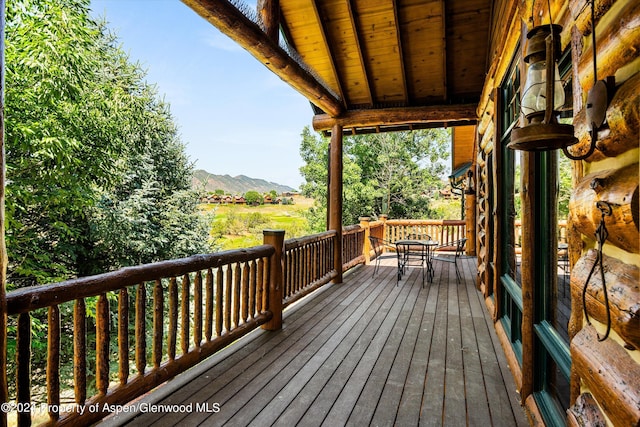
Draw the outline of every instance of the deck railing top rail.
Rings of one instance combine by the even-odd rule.
[[[78,299],[96,296],[106,292],[114,291],[141,283],[163,278],[178,277],[192,272],[214,268],[233,263],[241,263],[258,258],[271,256],[274,252],[274,248],[269,245],[262,245],[250,248],[226,251],[210,254],[201,254],[180,259],[164,261],[142,265],[127,267],[111,272],[45,285],[20,288],[7,293],[7,307],[8,315],[13,315],[51,306]]]

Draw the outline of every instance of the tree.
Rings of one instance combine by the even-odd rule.
[[[256,205],[263,204],[264,202],[263,196],[258,192],[253,190],[251,190],[246,192],[244,196],[245,200],[248,205]]]
[[[449,131],[442,129],[421,131],[389,133],[345,137],[343,145],[343,224],[357,223],[359,217],[365,215],[375,216],[384,213],[394,217],[414,218],[427,216],[429,212],[428,193],[443,186],[441,179],[446,167],[443,162],[447,159],[450,137]],[[301,187],[304,196],[316,198],[316,206],[310,210],[310,223],[315,231],[325,228],[327,187],[328,139],[313,135],[307,126],[303,131],[300,152],[305,164],[300,170],[305,180]]]
[[[187,191],[191,170],[167,107],[158,98],[156,91],[144,81],[145,73],[116,46],[116,39],[105,30],[104,23],[97,23],[89,18],[89,0],[23,0],[7,3],[6,48],[6,107],[7,195],[6,199],[8,270],[9,286],[33,285],[62,280],[108,268],[115,268],[134,259],[105,262],[102,257],[111,250],[104,233],[98,232],[107,228],[101,221],[118,212],[144,212],[157,219],[173,209],[160,213],[176,191]],[[167,238],[177,234],[166,230],[176,226],[172,221],[159,220],[138,223],[148,227],[143,234],[158,236],[165,248],[176,245]],[[154,249],[151,257],[133,256],[138,260],[156,260],[168,251]],[[137,209],[125,209],[121,203],[129,199],[129,203],[140,202]],[[117,226],[107,236],[121,242],[128,241],[126,236],[115,237]],[[127,232],[129,226],[122,225],[121,232]],[[103,211],[117,207],[113,213]]]

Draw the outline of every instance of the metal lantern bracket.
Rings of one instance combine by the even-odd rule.
[[[569,152],[567,147],[562,147],[564,155],[571,160],[583,160],[592,155],[596,148],[598,137],[598,131],[604,126],[606,119],[606,112],[611,100],[615,85],[615,77],[609,76],[604,80],[598,80],[589,91],[587,96],[586,113],[586,119],[590,126],[590,132],[591,142],[589,148],[586,153],[579,155],[574,155]]]
[[[595,204],[601,213],[601,221],[595,232],[595,235],[598,246],[595,260],[585,282],[582,293],[582,298],[583,310],[587,324],[591,325],[589,315],[587,310],[586,297],[589,282],[597,267],[599,267],[601,282],[602,284],[607,323],[605,335],[601,337],[598,333],[598,341],[602,341],[606,340],[610,333],[611,327],[611,315],[604,269],[602,248],[608,236],[608,232],[606,228],[605,221],[605,216],[611,216],[612,212],[612,206],[607,202],[603,201],[599,201]]]

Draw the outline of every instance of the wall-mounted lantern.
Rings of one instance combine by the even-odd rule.
[[[473,187],[473,172],[470,168],[467,172],[467,178],[465,188],[466,186],[464,193],[467,194],[475,194],[475,190]]]
[[[578,142],[574,135],[573,125],[558,123],[559,109],[565,102],[564,88],[560,79],[557,62],[560,49],[560,34],[563,27],[553,24],[534,27],[527,35],[528,40],[524,59],[529,65],[521,102],[521,108],[525,116],[525,125],[512,131],[511,141],[507,146],[513,150],[534,151],[544,151],[568,147]]]

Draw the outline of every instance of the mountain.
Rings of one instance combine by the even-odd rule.
[[[219,175],[213,174],[201,169],[194,171],[192,179],[192,187],[195,189],[202,189],[204,186],[205,191],[213,191],[221,189],[228,193],[235,195],[240,195],[252,190],[262,193],[268,192],[274,190],[279,194],[286,192],[295,192],[296,190],[288,186],[275,183],[260,179],[248,177],[244,175],[240,175],[233,177],[229,175]]]

